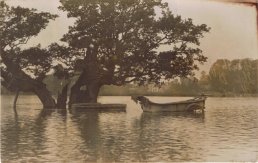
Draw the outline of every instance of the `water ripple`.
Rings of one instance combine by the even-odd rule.
[[[205,114],[160,113],[143,113],[136,104],[132,103],[129,97],[101,97],[101,101],[113,103],[122,101],[128,104],[127,112],[97,112],[75,111],[73,112],[56,110],[42,111],[39,102],[35,102],[35,97],[31,96],[20,97],[26,101],[26,105],[18,105],[17,110],[18,114],[14,115],[10,102],[3,103],[1,109],[1,156],[3,162],[72,162],[76,161],[81,162],[86,162],[143,161],[145,162],[170,161],[256,161],[258,154],[257,146],[258,142],[257,134],[258,132],[258,109],[257,98],[208,98]],[[155,101],[167,101],[172,99],[167,97],[151,97]],[[6,101],[11,100],[10,97],[1,97],[6,99],[1,101]]]

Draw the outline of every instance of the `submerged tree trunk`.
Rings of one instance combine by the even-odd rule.
[[[44,108],[52,108],[56,107],[55,101],[52,97],[50,92],[45,88],[47,87],[35,87],[33,92],[37,95],[43,105]]]
[[[67,94],[68,88],[68,84],[66,84],[63,88],[61,94],[58,94],[57,101],[57,108],[62,109],[66,109]]]
[[[101,86],[98,81],[91,81],[86,82],[82,74],[79,80],[78,78],[78,80],[75,85],[72,86],[71,89],[69,101],[69,106],[70,108],[72,104],[77,103],[97,103],[97,99]]]
[[[97,103],[97,98],[99,93],[100,87],[97,83],[93,83],[86,85],[87,89],[85,90],[81,90],[77,88],[79,87],[72,87],[70,96],[69,103],[70,106],[75,103]]]
[[[19,90],[16,90],[16,92],[13,104],[13,108],[16,113],[16,107],[19,94]]]
[[[77,103],[97,103],[97,99],[101,86],[99,69],[97,61],[97,49],[99,48],[92,46],[94,47],[89,47],[87,50],[86,56],[83,61],[83,66],[79,67],[82,71],[82,72],[79,78],[76,82],[71,88],[69,103],[70,108],[72,104]]]
[[[98,82],[95,83],[94,81],[93,83],[89,83],[87,86],[87,94],[89,99],[89,103],[97,103],[97,100],[100,88],[101,87]]]
[[[10,59],[2,56],[2,59],[7,68],[6,70],[1,69],[1,76],[4,80],[2,83],[3,86],[12,91],[17,90],[25,92],[34,92],[38,97],[43,105],[44,108],[52,108],[56,107],[56,105],[55,101],[52,97],[50,92],[47,90],[46,86],[43,82],[32,78],[21,70],[21,68]]]

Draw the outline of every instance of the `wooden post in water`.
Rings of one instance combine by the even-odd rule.
[[[16,92],[13,104],[13,108],[16,114],[16,107],[19,94],[20,90],[19,92],[19,89],[17,89]]]

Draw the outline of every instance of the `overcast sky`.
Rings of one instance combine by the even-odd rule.
[[[207,24],[211,29],[210,33],[205,34],[205,36],[201,41],[201,49],[203,50],[203,54],[208,57],[208,61],[204,66],[200,66],[201,70],[205,70],[207,72],[211,65],[213,63],[218,59],[225,58],[229,59],[248,58],[258,59],[258,49],[256,19],[256,11],[254,7],[243,5],[219,2],[224,0],[211,1],[205,0],[163,0],[168,2],[169,6],[174,14],[180,15],[184,18],[192,18],[195,24]],[[36,37],[32,39],[27,43],[30,45],[36,45],[39,43],[44,47],[54,42],[58,42],[62,35],[68,31],[68,26],[72,24],[73,20],[66,19],[66,14],[58,10],[59,0],[5,0],[8,4],[16,6],[19,5],[23,7],[35,8],[41,11],[47,11],[60,16],[54,21],[50,22],[49,26]],[[227,0],[230,1],[256,1],[254,0]]]

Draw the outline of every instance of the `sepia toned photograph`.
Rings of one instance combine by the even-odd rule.
[[[0,68],[1,83],[0,98],[1,150],[0,163],[28,163],[119,162],[258,162],[258,0],[252,0],[0,0]]]

